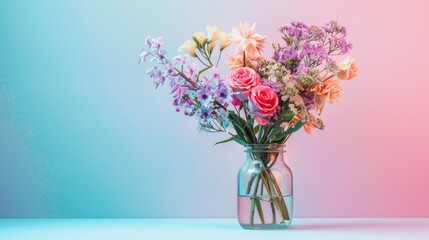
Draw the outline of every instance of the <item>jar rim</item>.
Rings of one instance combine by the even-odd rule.
[[[284,144],[246,144],[245,146],[244,144],[245,150],[245,152],[285,152],[284,148],[285,148],[286,145]]]

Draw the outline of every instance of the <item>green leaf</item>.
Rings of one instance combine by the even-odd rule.
[[[284,140],[287,136],[299,130],[305,123],[301,121],[297,123],[294,126],[294,127],[289,128],[289,129],[281,134],[280,134],[271,142],[276,142],[280,140]]]
[[[260,218],[262,224],[265,224],[265,220],[262,207],[260,201],[260,199],[258,198],[253,199],[255,200],[256,207]]]
[[[253,129],[253,133],[256,135],[260,129],[260,125],[256,125]]]
[[[217,146],[215,145],[226,143],[234,140],[235,137],[233,135],[231,138],[221,141],[215,143],[214,146]]]
[[[243,146],[248,144],[246,141],[237,137],[235,137],[234,140],[235,141],[240,144],[243,145]]]
[[[232,111],[229,111],[229,115],[228,116],[231,121],[237,133],[241,138],[246,140],[246,142],[251,143],[256,143],[256,138],[253,133],[252,127],[253,127],[253,119],[248,119],[248,123],[242,118],[238,115]],[[247,125],[251,123],[252,126]],[[237,132],[238,130],[240,133]]]
[[[265,142],[268,143],[270,139],[271,139],[278,134],[283,130],[283,127],[281,127],[281,123],[284,122],[280,120],[276,122],[273,126],[271,131],[268,135]]]
[[[240,137],[244,139],[245,130],[244,128],[244,124],[241,122],[245,120],[242,120],[238,115],[231,111],[230,112],[228,116],[231,121],[232,124],[237,133]]]
[[[231,120],[232,125],[235,130],[236,133],[239,137],[244,138],[244,131],[239,124],[238,124],[233,120]]]
[[[280,113],[280,118],[281,118],[283,122],[290,122],[292,120],[295,115],[295,113],[289,108],[285,110]]]

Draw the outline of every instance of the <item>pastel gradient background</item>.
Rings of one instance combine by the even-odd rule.
[[[351,52],[359,64],[359,77],[343,84],[343,95],[339,101],[325,110],[324,117],[327,126],[325,131],[316,131],[311,137],[300,131],[289,140],[286,158],[294,173],[295,217],[429,217],[429,145],[428,108],[429,97],[428,58],[429,54],[427,1],[343,1],[337,0],[315,1],[229,1],[14,1],[0,0],[0,217],[234,217],[236,206],[236,174],[245,157],[242,147],[232,144],[213,147],[213,143],[226,136],[207,136],[195,132],[195,121],[175,112],[167,87],[156,90],[144,73],[148,65],[137,65],[137,55],[146,35],[162,35],[171,57],[176,54],[176,49],[196,31],[204,31],[208,24],[217,25],[226,32],[241,21],[257,22],[257,32],[268,36],[269,43],[281,40],[276,31],[277,26],[299,20],[312,24],[322,24],[334,18],[348,28],[349,36],[355,47]],[[271,54],[268,44],[266,56]]]

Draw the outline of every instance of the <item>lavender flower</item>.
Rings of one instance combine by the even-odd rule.
[[[336,50],[340,51],[339,52],[339,54],[347,54],[352,47],[352,44],[347,42],[344,38],[331,38],[333,39],[329,39],[329,43],[330,47],[332,50],[332,52]]]
[[[284,33],[284,39],[289,39],[288,45],[291,45],[291,43],[295,43],[296,44],[301,41],[305,40],[310,36],[309,31],[309,29],[307,25],[301,22],[291,22],[293,23],[289,26],[282,26],[278,29],[283,35]]]
[[[142,51],[139,56],[139,63],[143,62],[141,61],[146,61],[146,58],[149,56],[150,52],[145,50],[142,50]]]
[[[174,65],[185,65],[189,60],[189,55],[185,54],[183,55],[179,55],[173,58],[172,61]]]
[[[288,69],[292,71],[294,71],[299,64],[301,60],[301,59],[297,51],[291,46],[289,47],[283,48],[279,48],[274,51],[273,59],[280,63],[281,63]]]
[[[346,28],[342,26],[341,26],[335,21],[330,21],[329,23],[325,23],[325,26],[322,27],[326,33],[333,34],[341,34],[342,36],[346,36]]]
[[[307,57],[310,59],[308,60],[317,61],[321,61],[327,58],[328,56],[328,54],[326,50],[323,46],[319,44],[306,43],[302,46],[301,57],[302,58]]]
[[[205,106],[207,106],[212,102],[213,98],[213,94],[211,89],[207,86],[206,86],[197,90],[197,99]]]
[[[272,89],[277,93],[279,93],[281,90],[281,84],[274,81],[269,80],[264,78],[263,80],[262,78],[262,84],[266,86],[268,86]]]
[[[227,105],[228,107],[228,102],[230,102],[232,100],[230,88],[222,81],[219,81],[217,88],[215,92],[215,98],[217,102],[226,107]]]
[[[166,79],[162,71],[161,71],[155,66],[150,69],[149,68],[146,72],[153,81],[153,82],[156,86],[157,89],[159,85],[163,85]]]
[[[193,64],[186,66],[186,71],[185,69],[184,73],[187,77],[192,79],[196,78],[197,70],[196,65],[194,62]]]

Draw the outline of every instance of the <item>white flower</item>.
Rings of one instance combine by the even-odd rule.
[[[207,31],[208,35],[207,38],[209,42],[216,42],[218,39],[220,32],[219,28],[217,26],[213,26],[209,25],[208,27],[207,25]]]
[[[197,56],[195,51],[197,46],[195,42],[188,40],[180,47],[178,48],[179,52],[186,53],[191,56],[194,57],[196,57]]]
[[[222,33],[219,33],[218,37],[220,45],[220,49],[221,51],[227,47],[229,47],[231,45],[232,41],[232,37],[231,35],[224,32],[220,32]]]

